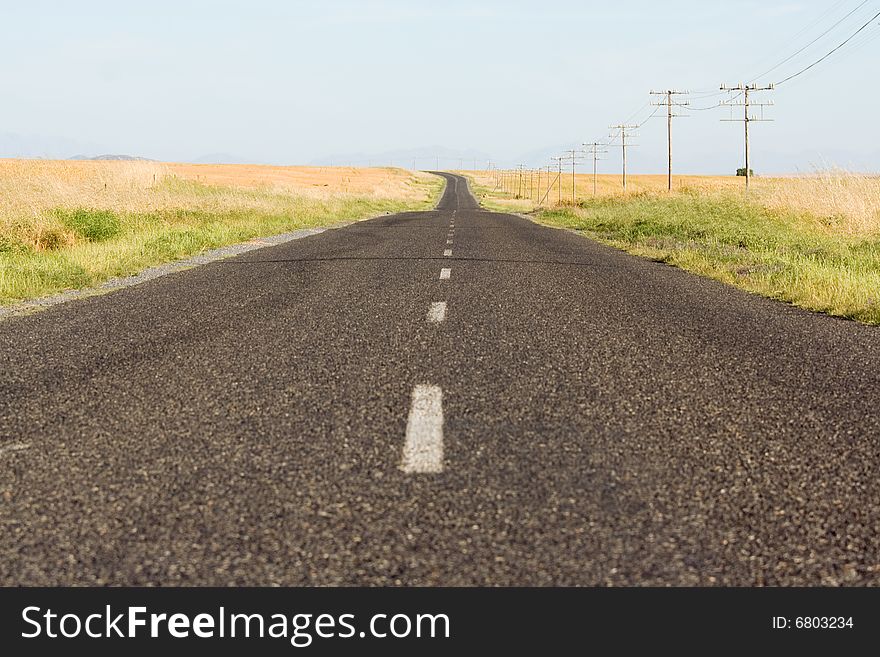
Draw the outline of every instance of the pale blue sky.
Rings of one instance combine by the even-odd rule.
[[[607,136],[609,124],[646,118],[649,89],[672,87],[708,91],[759,74],[799,49],[860,4],[861,0],[795,0],[572,2],[369,0],[282,1],[270,0],[146,2],[3,0],[0,28],[0,155],[70,156],[79,151],[125,153],[166,160],[190,160],[215,152],[267,163],[307,163],[325,158],[442,147],[487,154],[500,164],[541,163],[556,150]],[[777,103],[768,113],[776,122],[753,125],[753,162],[759,172],[806,170],[824,161],[853,168],[880,170],[880,128],[877,121],[880,29],[876,21],[851,44],[808,73],[767,95]],[[726,110],[696,112],[675,122],[677,169],[683,172],[729,172],[741,162],[742,124],[720,122]],[[870,0],[827,36],[759,82],[775,82],[830,50],[880,9],[880,0]],[[654,119],[645,124],[630,157],[634,171],[662,171],[665,159],[665,121]],[[619,157],[615,150],[603,167],[616,171]],[[717,99],[693,101],[703,107]]]

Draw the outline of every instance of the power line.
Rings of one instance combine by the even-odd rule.
[[[724,92],[717,90],[711,93],[702,93],[695,95],[690,96],[693,99],[700,99],[719,96],[724,95]]]
[[[634,117],[642,112],[646,108],[650,107],[650,101],[648,101],[631,114],[625,119],[625,123],[631,121]]]
[[[880,37],[880,30],[873,32],[865,32],[851,42],[846,49],[834,54],[830,59],[836,62],[841,62],[858,53],[864,48],[875,41]]]
[[[790,43],[822,21],[825,17],[837,10],[842,5],[848,0],[838,0],[813,21],[794,34],[788,43]]]
[[[839,50],[871,24],[875,20],[880,16],[880,10],[865,23],[845,40],[822,57],[796,73],[785,78],[779,82],[776,83],[776,86],[783,84],[801,75],[814,67],[829,57],[834,53]]]
[[[812,21],[803,27],[794,34],[786,41],[779,40],[776,44],[774,49],[756,63],[754,68],[762,67],[776,59],[776,55],[783,55],[792,47],[796,47],[800,37],[824,21],[828,16],[832,16],[842,5],[849,4],[849,0],[839,0],[824,11]],[[753,76],[748,79],[755,78],[759,76]]]
[[[863,1],[830,27],[800,49],[771,68],[764,72],[751,78],[753,80],[759,78],[763,78],[772,72],[776,70],[803,52],[832,31],[867,3],[870,0],[863,0]]]
[[[720,101],[713,105],[708,106],[704,107],[694,107],[689,105],[688,108],[689,111],[706,111],[720,107],[725,106],[725,102]],[[732,98],[728,98],[728,100],[735,100],[742,94],[738,94]],[[730,92],[721,91],[718,95],[722,95]]]
[[[639,123],[635,125],[635,128],[640,128],[644,125],[659,112],[659,107],[657,107],[648,117]]]

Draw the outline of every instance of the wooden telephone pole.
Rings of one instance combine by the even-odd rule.
[[[553,173],[554,165],[552,164],[547,165],[548,181],[548,186],[547,190],[544,194],[539,201],[539,205],[543,204],[543,203],[547,198],[552,190],[554,184],[561,174],[561,162],[559,168],[559,172],[555,179],[551,179],[552,173]],[[554,158],[551,160],[558,160],[559,158]]]
[[[561,175],[561,166],[562,160],[570,161],[571,163],[572,204],[576,203],[576,187],[575,168],[579,158],[578,152],[575,148],[570,150],[564,151],[564,155],[560,157],[560,177]],[[561,180],[560,182],[560,203],[561,201]]]
[[[619,124],[619,125],[610,126],[610,129],[618,130],[621,139],[622,155],[622,182],[623,190],[626,191],[627,185],[627,147],[635,145],[627,142],[627,139],[635,135],[627,133],[640,127],[636,125]],[[616,138],[619,135],[610,135],[612,139]]]
[[[558,170],[557,179],[559,181],[558,192],[558,200],[557,204],[561,204],[562,184],[561,175],[562,177],[562,165],[563,157],[557,157],[555,156],[550,158],[556,161],[558,166]]]
[[[602,159],[600,155],[609,152],[606,150],[600,150],[600,147],[605,145],[597,142],[587,144],[583,144],[589,149],[585,152],[593,158],[592,194],[594,198],[597,193],[597,162]]]
[[[765,119],[763,115],[763,107],[774,105],[772,101],[756,103],[751,101],[749,93],[774,90],[775,86],[771,84],[762,88],[755,84],[740,84],[734,87],[722,85],[720,90],[730,92],[741,92],[728,101],[724,101],[720,104],[731,107],[740,106],[744,109],[743,119],[728,118],[721,121],[744,122],[745,146],[745,169],[746,189],[749,189],[751,176],[750,165],[750,154],[749,123],[756,121],[772,121],[772,119]],[[761,107],[761,112],[760,116],[750,114],[750,107]],[[742,95],[743,100],[736,103],[735,99]]]
[[[686,95],[690,92],[684,91],[667,90],[663,92],[650,91],[651,95],[660,96],[665,96],[665,100],[661,100],[653,104],[656,106],[666,106],[667,110],[667,130],[668,152],[668,190],[672,192],[672,119],[675,117],[687,116],[680,114],[673,114],[673,107],[683,107],[689,105],[689,101],[679,102],[674,101],[673,97],[677,95]]]

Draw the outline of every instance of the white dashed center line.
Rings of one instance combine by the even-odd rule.
[[[413,390],[406,432],[401,469],[408,473],[438,473],[443,471],[443,426],[442,391],[439,386],[429,385],[417,385]]]
[[[450,249],[445,249],[443,255],[446,257],[452,256],[452,250]]]
[[[430,307],[427,316],[428,323],[438,323],[444,321],[446,317],[446,302],[433,302]]]
[[[451,245],[453,244],[453,240],[451,239],[447,239],[447,245]]]
[[[440,280],[446,280],[450,279],[451,275],[451,268],[442,268],[440,274]]]

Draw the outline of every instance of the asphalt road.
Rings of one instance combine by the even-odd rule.
[[[481,211],[462,180],[447,174],[448,188],[435,211],[386,216],[155,280],[132,288],[0,322],[0,584],[502,585],[877,584],[880,580],[880,331],[794,309],[510,215]]]

